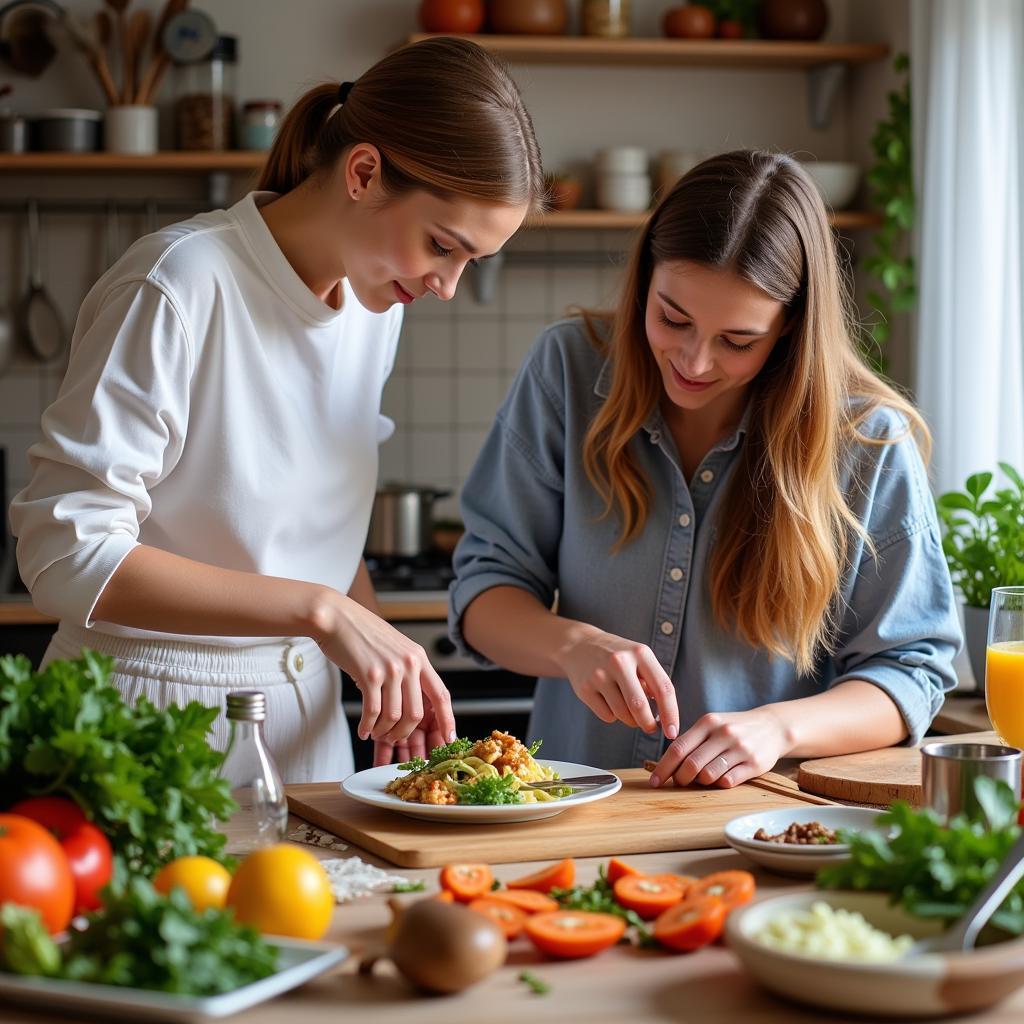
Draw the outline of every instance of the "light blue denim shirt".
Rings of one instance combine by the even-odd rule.
[[[842,483],[848,501],[872,540],[874,552],[858,539],[842,589],[840,629],[835,653],[821,656],[812,673],[800,676],[791,662],[745,644],[718,623],[712,610],[706,576],[720,507],[745,431],[744,425],[709,451],[687,485],[671,434],[656,410],[632,442],[632,451],[651,481],[654,498],[642,534],[616,554],[610,552],[619,532],[615,516],[601,517],[603,502],[585,474],[582,458],[584,436],[610,385],[611,367],[589,341],[579,320],[565,320],[544,330],[521,368],[461,494],[466,533],[455,553],[449,617],[452,640],[483,664],[491,664],[468,646],[460,628],[467,605],[488,588],[507,584],[523,588],[550,608],[557,590],[559,614],[648,645],[675,684],[683,730],[707,712],[737,711],[820,693],[847,679],[864,679],[880,687],[894,700],[905,720],[911,743],[921,739],[956,680],[951,663],[962,641],[958,617],[924,465],[910,437],[885,445],[855,444],[845,454]],[[633,766],[660,756],[667,741],[619,723],[604,724],[580,702],[565,679],[543,678],[538,683],[528,738],[543,738],[545,756],[606,768]],[[904,435],[904,422],[896,412],[880,408],[861,428],[873,437]]]

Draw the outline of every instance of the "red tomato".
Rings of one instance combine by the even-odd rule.
[[[74,883],[66,855],[54,837],[41,825],[23,816],[12,814],[0,814],[0,905],[9,902],[37,909],[47,929],[54,934],[64,930],[71,918],[75,894]]]
[[[422,0],[419,12],[419,19],[424,31],[442,33],[478,33],[483,26],[485,14],[483,0]]]
[[[99,890],[110,881],[112,870],[112,854],[109,842],[99,829],[87,820],[83,812],[75,802],[65,798],[50,796],[26,799],[16,804],[10,809],[10,813],[22,815],[42,825],[54,835],[66,854],[75,886],[74,913],[97,909],[100,905]]]

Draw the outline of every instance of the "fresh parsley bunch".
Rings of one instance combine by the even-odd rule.
[[[879,830],[839,834],[852,847],[849,861],[819,871],[816,884],[825,888],[886,891],[893,901],[917,916],[956,919],[972,904],[1007,855],[1020,833],[1017,821],[1019,806],[1009,785],[983,776],[975,781],[975,792],[982,811],[977,817],[957,816],[946,826],[928,809],[916,811],[900,800],[876,819]],[[992,919],[994,924],[1012,934],[1024,933],[1024,880],[1015,887]],[[891,837],[886,837],[886,825],[895,831]]]
[[[146,879],[137,876],[121,891],[107,890],[103,909],[90,915],[87,929],[71,932],[66,948],[61,950],[46,932],[36,911],[5,904],[2,913],[6,967],[18,973],[49,976],[87,982],[162,991],[184,995],[211,995],[227,992],[270,975],[276,969],[278,949],[266,943],[255,929],[235,923],[232,912],[215,909],[197,912],[184,891],[177,887],[167,897],[157,893]]]
[[[54,661],[42,672],[34,673],[26,656],[0,656],[0,792],[9,803],[30,795],[59,794],[72,797],[108,838],[122,867],[149,875],[169,859],[193,853],[220,858],[226,839],[215,827],[216,819],[226,820],[235,809],[228,782],[217,775],[224,756],[210,747],[206,736],[219,711],[194,702],[161,710],[141,696],[132,708],[109,682],[114,660],[86,650],[78,660]]]

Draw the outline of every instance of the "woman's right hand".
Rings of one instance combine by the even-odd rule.
[[[424,696],[434,712],[435,727],[450,743],[457,737],[449,693],[431,665],[424,649],[405,636],[384,620],[349,597],[331,591],[319,600],[311,615],[315,631],[313,637],[325,655],[351,677],[362,694],[362,713],[357,731],[360,738],[396,744],[407,739],[424,717]]]
[[[650,648],[645,645],[585,625],[577,631],[558,659],[576,695],[599,718],[608,724],[618,721],[649,733],[655,732],[658,725],[651,710],[650,701],[656,705],[664,735],[672,740],[678,735],[679,715],[674,686]]]

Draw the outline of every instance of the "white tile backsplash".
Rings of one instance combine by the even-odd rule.
[[[457,421],[461,429],[467,426],[488,426],[492,423],[505,391],[503,372],[464,374],[458,377],[456,397],[456,407]]]
[[[456,321],[456,364],[458,372],[475,371],[486,371],[497,372],[501,370],[503,361],[503,341],[502,320],[498,317],[483,318],[476,316],[470,318],[461,318]]]
[[[447,374],[438,375],[422,373],[412,378],[410,382],[410,419],[412,428],[429,427],[452,427],[454,420],[455,384],[453,375]]]

